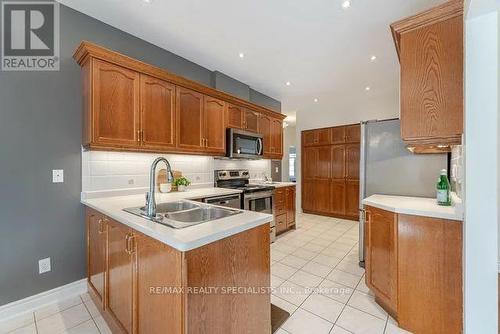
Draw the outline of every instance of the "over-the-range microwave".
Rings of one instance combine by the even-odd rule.
[[[251,159],[261,159],[263,155],[263,136],[259,134],[251,132],[236,129],[228,128],[226,135],[226,156],[230,158]]]

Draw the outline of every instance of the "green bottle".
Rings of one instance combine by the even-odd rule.
[[[442,169],[440,173],[440,176],[438,180],[437,187],[437,199],[438,205],[445,206],[451,206],[450,185],[447,175],[447,171],[446,169]]]

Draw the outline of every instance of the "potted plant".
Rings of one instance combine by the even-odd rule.
[[[186,191],[186,187],[190,185],[191,183],[187,178],[183,177],[179,177],[174,180],[174,185],[177,186],[178,191],[181,192]]]

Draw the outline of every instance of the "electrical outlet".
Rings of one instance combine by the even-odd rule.
[[[50,257],[48,258],[47,258],[39,260],[38,265],[39,263],[39,274],[41,274],[52,271],[51,270],[51,261]]]
[[[62,170],[52,170],[52,182],[55,183],[63,183],[64,181],[64,171]]]

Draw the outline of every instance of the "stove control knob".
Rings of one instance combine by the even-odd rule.
[[[243,172],[242,175],[246,176],[250,173],[247,172]]]

